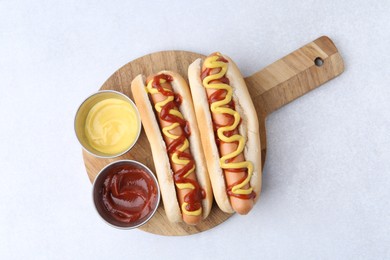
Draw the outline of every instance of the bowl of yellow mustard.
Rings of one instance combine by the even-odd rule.
[[[138,139],[141,131],[141,122],[139,113],[137,108],[131,99],[122,93],[110,90],[103,90],[89,96],[80,106],[76,114],[74,124],[76,135],[80,143],[85,150],[95,156],[105,158],[112,158],[122,155],[130,150],[134,145]]]

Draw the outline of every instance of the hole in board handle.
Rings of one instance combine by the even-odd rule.
[[[324,64],[324,60],[322,58],[318,57],[316,58],[315,58],[314,62],[316,66],[320,67]]]

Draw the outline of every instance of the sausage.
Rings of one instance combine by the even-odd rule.
[[[193,216],[186,214],[182,213],[183,221],[188,224],[195,225],[201,221],[202,217],[201,215]],[[176,187],[177,196],[179,201],[179,205],[183,205],[184,201],[184,197],[192,191],[189,189],[180,189]],[[165,101],[167,97],[159,93],[154,94],[150,94],[153,105],[154,104]],[[170,130],[170,133],[177,136],[181,136],[185,134],[181,126],[173,128],[175,129]],[[172,125],[172,123],[162,119],[160,116],[157,116],[161,129],[168,127]],[[171,165],[173,172],[177,172],[185,166],[174,163],[171,160]],[[163,134],[164,140],[168,148],[171,144],[175,140]],[[173,92],[172,86],[167,82],[160,84],[163,88]],[[197,182],[197,179],[194,171],[186,177]],[[187,148],[183,152],[190,154],[190,150]],[[169,153],[169,157],[172,158],[173,152]],[[176,106],[171,109],[179,111]],[[150,78],[147,82],[154,79]]]
[[[243,78],[234,62],[228,57],[219,53],[213,53],[204,60],[200,59],[195,60],[189,67],[188,72],[190,86],[198,124],[203,126],[201,137],[215,199],[221,210],[228,213],[238,213],[244,215],[251,210],[258,199],[261,189],[261,154],[259,125],[256,111]]]
[[[230,202],[234,211],[242,215],[246,214],[252,209],[253,205],[253,199],[244,199],[229,195]],[[225,177],[226,185],[231,186],[243,179],[248,174],[244,171],[240,171],[236,172],[228,169],[223,170]],[[238,146],[236,143],[231,143],[219,141],[219,149],[221,157],[229,154],[237,150]],[[213,123],[219,125],[225,126],[231,124],[227,117],[223,114],[219,113],[211,112]],[[244,162],[245,160],[244,154],[242,152],[236,156],[232,162]],[[206,88],[207,97],[210,98],[217,90],[215,89]],[[219,73],[221,69],[212,69],[209,75],[213,75]],[[224,83],[219,80],[214,80],[209,84],[213,84]],[[239,133],[237,128],[230,134],[234,135]],[[250,184],[246,184],[243,188],[246,189],[250,188]],[[221,98],[226,98],[226,93],[220,94]],[[206,71],[206,67],[203,64],[202,71]]]
[[[211,211],[213,196],[200,136],[190,92],[188,85],[180,75],[171,71],[162,71],[145,80],[144,75],[139,75],[132,81],[131,88],[135,102],[140,114],[143,127],[150,144],[165,211],[169,222],[184,222],[194,226],[207,217]]]

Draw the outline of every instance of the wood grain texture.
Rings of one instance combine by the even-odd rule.
[[[266,154],[266,140],[265,117],[277,109],[291,102],[299,97],[341,74],[344,70],[344,64],[342,58],[332,40],[326,36],[322,36],[314,41],[309,43],[275,62],[250,76],[245,78],[245,80],[254,103],[259,118],[262,156],[262,161],[264,165]],[[321,66],[316,66],[315,61],[319,57],[323,63]]]
[[[255,105],[259,118],[263,163],[265,162],[266,146],[265,118],[268,114],[308,92],[342,73],[344,69],[343,61],[332,41],[328,37],[323,36],[295,51],[245,79],[250,93]],[[139,74],[149,75],[164,70],[172,70],[178,72],[187,80],[187,70],[192,61],[204,55],[183,51],[164,51],[147,55],[130,62],[115,72],[103,85],[100,90],[110,89],[122,92],[132,98],[130,87],[132,79]],[[227,220],[232,215],[221,212],[215,203],[208,218],[197,226],[189,226],[183,223],[175,224],[168,222],[161,204],[153,219],[139,229],[155,234],[164,235],[188,235],[198,233],[212,228]],[[83,156],[87,173],[92,183],[100,170],[110,162],[122,159],[133,159],[147,165],[154,173],[155,169],[149,143],[143,130],[142,131],[139,140],[132,150],[122,156],[112,159],[105,159],[97,158],[83,151]],[[323,61],[322,66],[317,66],[313,60],[320,57]]]

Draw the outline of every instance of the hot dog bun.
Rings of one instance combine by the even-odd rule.
[[[209,173],[215,199],[221,210],[228,213],[236,212],[240,214],[247,214],[259,198],[261,187],[261,153],[258,117],[244,80],[239,70],[234,62],[228,57],[217,53],[219,59],[224,61],[226,71],[223,76],[223,79],[215,79],[210,81],[209,87],[213,84],[222,84],[227,83],[232,89],[232,109],[238,112],[241,121],[236,129],[231,131],[231,135],[241,135],[245,143],[245,147],[239,155],[234,158],[233,163],[237,161],[244,161],[253,166],[253,170],[247,184],[242,187],[243,192],[250,193],[247,199],[238,198],[228,194],[228,187],[229,183],[236,181],[235,172],[229,172],[226,168],[222,170],[220,159],[226,152],[225,150],[238,149],[234,142],[230,143],[220,142],[218,145],[215,138],[220,136],[215,131],[215,120],[224,121],[222,116],[212,112],[210,106],[213,102],[209,102],[210,95],[216,91],[211,88],[206,88],[201,77],[205,67],[202,60],[198,59],[192,63],[189,67],[188,73],[191,91],[194,102],[195,111],[198,123],[201,133],[201,138],[207,163]],[[208,69],[215,74],[223,70],[214,64]],[[245,170],[241,175],[250,170]],[[207,59],[211,57],[216,54],[212,54]],[[229,107],[229,105],[225,105],[224,107]]]
[[[180,75],[174,72],[168,71],[162,71],[154,75],[165,75],[173,80],[169,82],[159,79],[164,89],[169,88],[177,95],[181,96],[181,104],[173,109],[178,109],[184,119],[188,122],[187,124],[190,131],[190,135],[186,137],[189,142],[189,147],[184,152],[191,153],[195,166],[194,172],[190,174],[188,178],[197,182],[203,192],[204,197],[201,201],[201,215],[188,215],[183,208],[183,198],[191,189],[188,188],[180,189],[175,184],[175,173],[179,170],[184,167],[173,162],[172,156],[170,156],[167,149],[174,139],[168,138],[166,134],[162,132],[163,128],[173,124],[161,119],[161,112],[156,111],[155,104],[156,100],[164,100],[166,97],[158,93],[152,94],[148,91],[148,85],[143,75],[139,75],[132,81],[131,88],[135,102],[140,113],[144,130],[150,143],[157,175],[161,191],[162,198],[166,214],[170,222],[180,222],[184,220],[187,224],[197,224],[202,219],[206,218],[210,212],[213,198],[211,186],[208,174],[197,124],[190,92],[188,85]],[[182,134],[183,129],[179,127],[169,130],[171,134]]]

